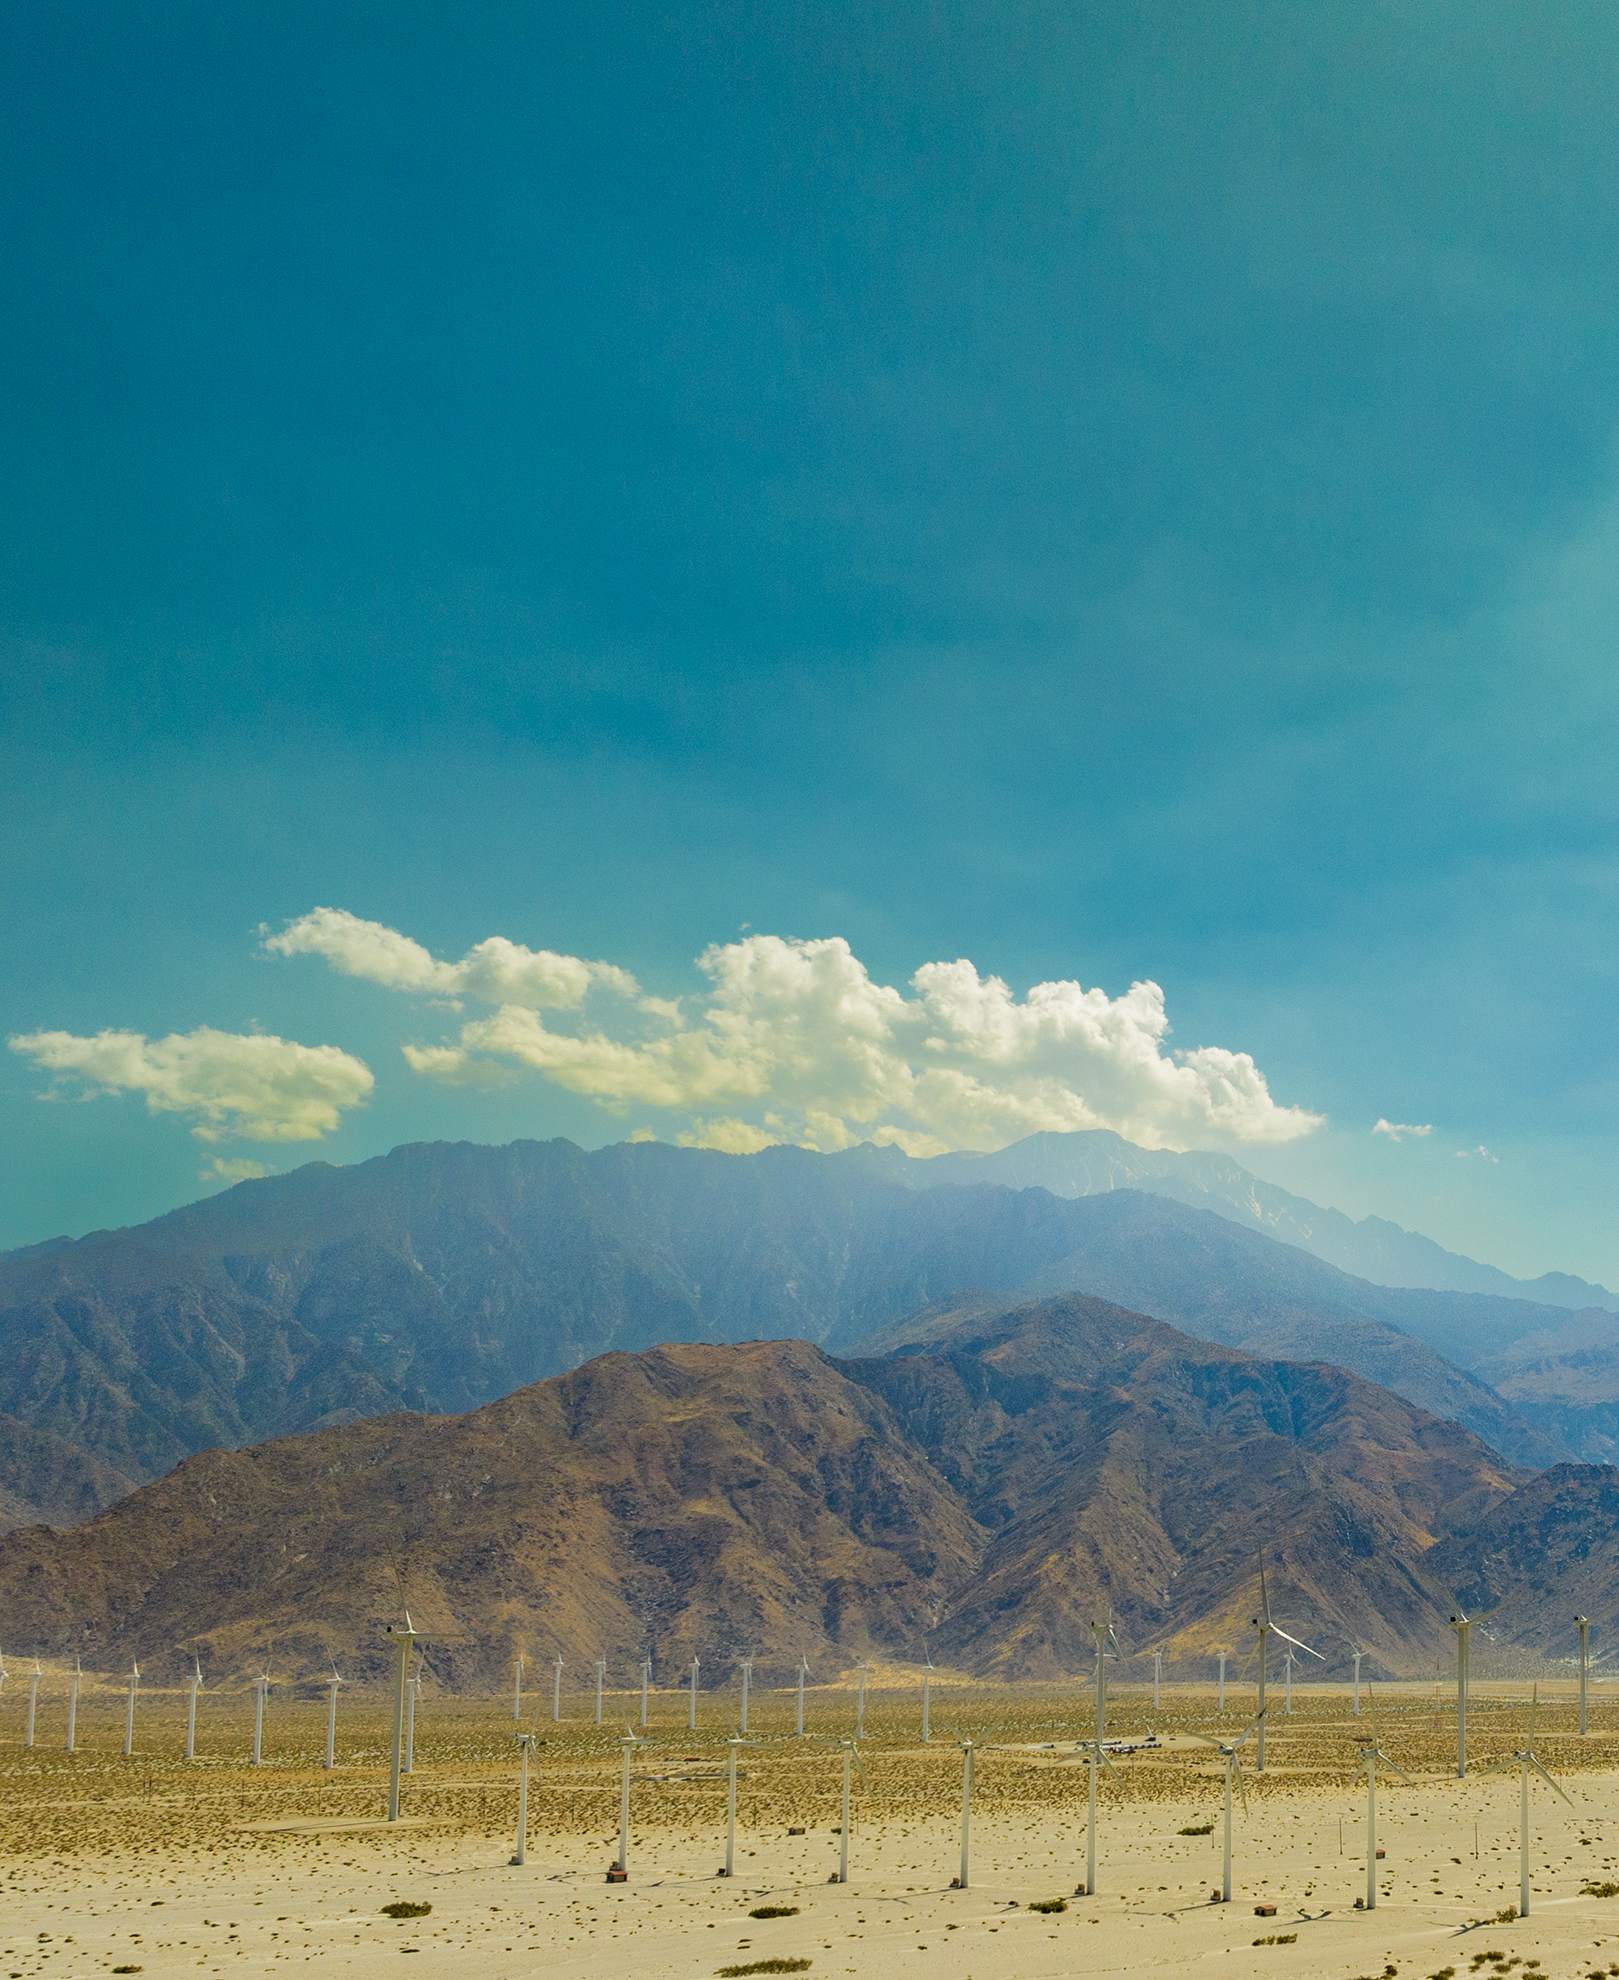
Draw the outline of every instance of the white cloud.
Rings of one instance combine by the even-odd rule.
[[[1407,1136],[1423,1139],[1432,1133],[1432,1125],[1394,1124],[1381,1116],[1370,1131],[1373,1135],[1382,1134],[1388,1136],[1394,1143],[1399,1143]]]
[[[365,1063],[333,1046],[307,1046],[270,1035],[228,1033],[206,1028],[153,1040],[132,1031],[104,1031],[90,1038],[57,1031],[11,1037],[9,1048],[63,1079],[79,1080],[91,1092],[144,1094],[149,1111],[194,1116],[193,1134],[206,1142],[235,1138],[264,1142],[312,1141],[337,1128],[343,1111],[364,1101],[373,1089],[373,1076]]]
[[[1314,1131],[1323,1117],[1275,1102],[1251,1056],[1216,1046],[1166,1052],[1169,1026],[1160,987],[1143,981],[1116,999],[1072,981],[1038,984],[1022,999],[965,960],[925,964],[904,991],[874,982],[843,939],[793,940],[758,934],[708,949],[697,961],[709,984],[698,998],[673,1002],[643,996],[628,973],[492,938],[449,965],[394,930],[322,908],[266,942],[277,954],[317,953],[345,972],[431,996],[464,993],[494,1007],[460,1026],[453,1040],[403,1048],[412,1069],[443,1081],[466,1082],[524,1067],[615,1112],[651,1107],[687,1117],[679,1139],[691,1144],[751,1150],[785,1140],[831,1150],[864,1138],[894,1143],[920,1155],[950,1148],[994,1149],[1034,1131],[1109,1128],[1144,1146],[1284,1143]],[[618,993],[606,1019],[579,1014],[565,1029],[546,1022],[543,1009],[576,1011],[596,984]],[[534,986],[542,978],[571,992],[542,998]],[[506,957],[498,972],[477,959]]]
[[[313,954],[322,956],[338,971],[395,989],[426,993],[453,1000],[465,994],[487,1003],[538,1009],[570,1009],[579,1005],[593,986],[605,987],[630,1000],[641,994],[633,976],[609,964],[585,961],[545,950],[533,951],[497,936],[475,945],[458,963],[439,962],[426,948],[397,931],[339,910],[319,907],[263,940],[266,950],[282,955]]]
[[[269,1165],[247,1158],[216,1158],[207,1167],[198,1171],[198,1181],[229,1186],[246,1180],[261,1179],[275,1172]]]
[[[1480,1144],[1473,1150],[1459,1150],[1455,1151],[1457,1159],[1469,1159],[1475,1155],[1486,1162],[1499,1165],[1499,1159],[1492,1154],[1485,1145]]]

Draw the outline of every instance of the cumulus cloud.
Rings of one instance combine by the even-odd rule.
[[[993,1149],[1035,1131],[1108,1128],[1151,1148],[1287,1142],[1314,1130],[1323,1117],[1275,1102],[1251,1056],[1213,1045],[1167,1051],[1169,1024],[1160,987],[1143,981],[1116,999],[1072,981],[1039,984],[1022,997],[966,960],[925,964],[905,991],[875,982],[843,939],[796,940],[753,933],[697,958],[708,987],[693,999],[645,998],[628,972],[491,938],[449,965],[397,931],[323,908],[265,941],[278,955],[319,954],[343,972],[430,996],[465,995],[492,1006],[447,1039],[403,1048],[413,1070],[441,1081],[466,1082],[526,1068],[613,1111],[653,1109],[685,1117],[678,1141],[742,1153],[786,1140],[828,1150],[871,1138],[923,1155],[956,1148]],[[584,999],[596,987],[613,993],[605,1011]],[[540,980],[571,989],[569,998],[538,992]],[[575,1013],[570,1023],[547,1022],[547,1010]]]
[[[1487,1162],[1498,1165],[1500,1160],[1490,1152],[1486,1146],[1479,1144],[1472,1150],[1459,1150],[1455,1151],[1457,1159],[1470,1159],[1475,1156]]]
[[[263,941],[267,951],[282,955],[317,954],[339,971],[395,989],[425,993],[454,1001],[465,995],[487,1003],[535,1009],[570,1009],[578,1006],[593,986],[603,987],[632,1000],[641,993],[634,977],[612,965],[524,947],[497,936],[478,943],[457,962],[442,962],[414,940],[386,926],[337,910],[319,907]]]
[[[1394,1143],[1399,1143],[1406,1137],[1425,1138],[1432,1133],[1432,1124],[1417,1125],[1391,1123],[1387,1119],[1380,1117],[1371,1130],[1372,1135],[1387,1135]]]
[[[216,1158],[208,1166],[198,1171],[198,1181],[230,1186],[243,1181],[263,1178],[275,1172],[270,1166],[248,1158]]]
[[[59,1082],[78,1082],[87,1093],[141,1093],[150,1112],[192,1116],[192,1134],[207,1142],[235,1138],[264,1142],[312,1141],[337,1128],[342,1112],[365,1101],[374,1086],[373,1074],[362,1061],[333,1046],[307,1046],[271,1035],[227,1033],[205,1027],[155,1040],[135,1032],[107,1030],[87,1038],[56,1030],[11,1037],[8,1048],[56,1075]]]

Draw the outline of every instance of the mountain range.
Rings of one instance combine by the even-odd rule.
[[[610,1351],[673,1343],[798,1338],[840,1355],[930,1312],[975,1303],[980,1311],[1071,1289],[1162,1319],[1196,1337],[1284,1361],[1330,1361],[1476,1433],[1514,1465],[1537,1467],[1619,1451],[1619,1324],[1597,1306],[1581,1312],[1493,1294],[1377,1285],[1224,1215],[1138,1188],[1062,1197],[1043,1187],[948,1180],[977,1166],[943,1168],[868,1148],[830,1157],[784,1147],[745,1157],[641,1143],[586,1151],[557,1141],[508,1145],[415,1144],[347,1169],[318,1164],[236,1187],[141,1226],[8,1254],[0,1271],[0,1523],[72,1522],[197,1453],[400,1410],[460,1414]],[[1020,1160],[1054,1160],[1066,1139],[1097,1153],[1096,1136],[1042,1137]]]
[[[1571,1599],[1604,1620],[1619,1606],[1619,1471],[1569,1465],[1534,1474],[1512,1468],[1478,1438],[1339,1368],[1246,1355],[1090,1297],[1069,1294],[994,1317],[967,1313],[928,1342],[879,1356],[831,1357],[802,1340],[618,1350],[460,1416],[397,1413],[193,1458],[69,1532],[37,1526],[0,1537],[0,1597],[11,1645],[120,1670],[131,1656],[159,1683],[198,1654],[212,1684],[265,1666],[289,1678],[321,1672],[335,1655],[349,1676],[380,1676],[386,1652],[379,1626],[409,1602],[437,1681],[459,1690],[507,1684],[512,1657],[564,1658],[578,1685],[599,1656],[622,1687],[650,1654],[659,1683],[678,1682],[694,1655],[708,1686],[734,1683],[739,1658],[757,1654],[760,1682],[783,1681],[801,1654],[823,1678],[874,1652],[1002,1677],[1081,1677],[1090,1662],[1089,1618],[1111,1611],[1127,1652],[1164,1648],[1169,1670],[1208,1675],[1215,1649],[1249,1650],[1261,1555],[1276,1616],[1343,1670],[1351,1636],[1370,1650],[1374,1674],[1428,1670],[1456,1594],[1491,1603],[1515,1596],[1475,1648],[1475,1668],[1569,1654]]]

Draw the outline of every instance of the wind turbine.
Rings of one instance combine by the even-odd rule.
[[[1466,1718],[1468,1689],[1470,1677],[1470,1633],[1473,1626],[1482,1624],[1507,1604],[1503,1601],[1481,1616],[1469,1618],[1458,1602],[1447,1625],[1457,1636],[1457,1778],[1464,1778],[1466,1770]]]
[[[1367,1653],[1351,1639],[1345,1639],[1347,1645],[1351,1650],[1354,1662],[1353,1701],[1352,1713],[1358,1717],[1360,1713],[1361,1664]]]
[[[754,1659],[751,1655],[741,1660],[742,1683],[741,1703],[740,1734],[746,1735],[748,1728],[749,1695]]]
[[[603,1690],[606,1664],[604,1659],[596,1659],[594,1665],[596,1674],[594,1723],[599,1725],[602,1721],[602,1710]]]
[[[1372,1735],[1369,1741],[1362,1742],[1362,1764],[1366,1770],[1368,1794],[1367,1818],[1366,1868],[1367,1882],[1365,1904],[1367,1910],[1375,1909],[1377,1902],[1376,1869],[1377,1852],[1376,1837],[1376,1790],[1377,1768],[1379,1761],[1398,1779],[1409,1784],[1409,1777],[1400,1771],[1381,1750],[1378,1742],[1374,1703],[1370,1684],[1368,1684],[1368,1700],[1372,1707]]]
[[[844,1886],[849,1880],[849,1840],[851,1817],[851,1762],[859,1767],[863,1786],[867,1779],[855,1739],[838,1741],[843,1753],[840,1847],[840,1861],[837,1881]]]
[[[193,1677],[188,1682],[187,1730],[184,1757],[187,1762],[195,1759],[195,1730],[198,1692],[202,1684],[202,1675],[200,1669],[200,1656],[194,1653],[195,1668]]]
[[[1285,1689],[1284,1704],[1284,1715],[1291,1716],[1291,1700],[1292,1678],[1295,1660],[1290,1647],[1284,1655]]]
[[[1222,1649],[1217,1652],[1219,1671],[1218,1677],[1217,1712],[1222,1716],[1224,1711],[1225,1696],[1226,1667],[1229,1651]]]
[[[345,1682],[337,1672],[334,1662],[328,1688],[328,1707],[326,1743],[324,1765],[327,1770],[335,1767],[335,1736],[339,1688]]]
[[[1117,1779],[1117,1773],[1108,1760],[1099,1737],[1086,1742],[1072,1754],[1064,1757],[1064,1765],[1070,1760],[1084,1760],[1089,1770],[1088,1791],[1087,1860],[1086,1881],[1076,1895],[1094,1896],[1096,1891],[1097,1825],[1097,1800],[1098,1770],[1101,1766]]]
[[[804,1730],[804,1689],[809,1670],[807,1659],[801,1650],[801,1657],[797,1675],[797,1700],[796,1737],[802,1737]]]
[[[640,1724],[644,1731],[647,1723],[648,1696],[651,1668],[651,1658],[647,1657],[643,1659],[641,1670]]]
[[[694,1655],[690,1668],[690,1684],[688,1730],[696,1730],[697,1690],[700,1659]]]
[[[1239,1750],[1250,1734],[1260,1727],[1262,1714],[1253,1718],[1233,1741],[1216,1745],[1224,1760],[1224,1803],[1222,1901],[1230,1903],[1232,1895],[1232,1789],[1234,1779],[1242,1800],[1245,1816],[1248,1812],[1245,1791],[1242,1783]]]
[[[126,1710],[126,1722],[122,1752],[125,1757],[131,1756],[133,1749],[133,1735],[136,1692],[140,1676],[137,1662],[132,1661],[132,1668],[129,1675]]]
[[[934,1670],[924,1637],[923,1643],[925,1664],[922,1693],[922,1744],[930,1743],[930,1679]]]
[[[526,1661],[520,1652],[514,1660],[515,1671],[513,1715],[514,1721],[519,1720],[521,1715],[522,1684]]]
[[[255,1767],[262,1765],[262,1737],[264,1712],[266,1696],[271,1680],[267,1670],[255,1681],[256,1699],[251,1764]]]
[[[971,1800],[973,1783],[975,1746],[973,1740],[958,1737],[958,1745],[963,1753],[963,1774],[960,1872],[952,1887],[964,1890],[969,1888],[971,1824]]]
[[[1530,1772],[1535,1771],[1572,1808],[1573,1804],[1559,1784],[1547,1771],[1536,1756],[1533,1746],[1534,1725],[1538,1702],[1538,1685],[1532,1691],[1529,1740],[1523,1749],[1486,1768],[1485,1772],[1506,1772],[1516,1765],[1520,1772],[1520,1917],[1528,1917],[1530,1910]]]
[[[727,1832],[725,1868],[722,1874],[728,1878],[734,1875],[735,1818],[736,1814],[736,1774],[738,1750],[741,1746],[756,1744],[737,1732],[727,1740],[729,1751],[727,1796]]]
[[[1105,1661],[1108,1655],[1107,1644],[1111,1641],[1117,1654],[1122,1655],[1122,1647],[1119,1643],[1111,1616],[1106,1622],[1093,1620],[1090,1626],[1095,1648],[1096,1661],[1094,1678],[1095,1694],[1095,1741],[1100,1751],[1105,1735],[1106,1693]]]
[[[517,1831],[515,1851],[510,1861],[513,1866],[521,1867],[525,1862],[528,1803],[528,1782],[530,1757],[535,1741],[535,1735],[531,1732],[515,1735],[520,1751],[520,1770]]]
[[[1589,1641],[1590,1621],[1582,1614],[1576,1614],[1573,1619],[1577,1627],[1579,1640],[1579,1737],[1587,1737],[1587,1695],[1589,1671]]]
[[[1159,1694],[1161,1678],[1163,1653],[1161,1647],[1153,1651],[1154,1668],[1153,1683],[1153,1709],[1156,1713],[1159,1708]]]
[[[1259,1558],[1261,1613],[1251,1620],[1257,1632],[1258,1677],[1256,1759],[1256,1771],[1263,1774],[1265,1763],[1265,1726],[1267,1662],[1267,1645],[1269,1636],[1274,1635],[1289,1645],[1323,1661],[1321,1654],[1280,1628],[1271,1617],[1262,1553]]]
[[[75,1751],[76,1739],[76,1717],[79,1692],[82,1681],[82,1663],[79,1653],[75,1654],[75,1670],[70,1679],[67,1730],[65,1750],[71,1753]]]
[[[37,1655],[30,1681],[30,1695],[26,1722],[25,1747],[30,1748],[34,1747],[35,1723],[38,1688],[42,1674]]]
[[[553,1723],[560,1720],[560,1695],[562,1674],[564,1667],[564,1660],[559,1654],[555,1661],[553,1707]]]
[[[621,1742],[622,1762],[619,1847],[616,1866],[619,1872],[627,1875],[627,1856],[630,1796],[631,1760],[634,1747],[641,1743],[626,1720],[625,1737]]]
[[[410,1683],[409,1668],[412,1651],[418,1640],[427,1640],[425,1633],[414,1630],[408,1606],[404,1606],[404,1624],[386,1624],[383,1633],[397,1645],[388,1810],[388,1822],[399,1821],[399,1790],[404,1758],[406,1709]]]

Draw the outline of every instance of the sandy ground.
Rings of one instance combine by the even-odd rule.
[[[142,1697],[134,1756],[121,1757],[122,1705],[114,1691],[86,1690],[78,1753],[66,1755],[41,1703],[36,1749],[23,1751],[14,1677],[0,1701],[1,1980],[124,1972],[245,1975],[307,1962],[360,1979],[408,1957],[447,1975],[668,1975],[697,1980],[767,1960],[808,1961],[808,1980],[932,1972],[953,1980],[1012,1980],[1133,1970],[1401,1979],[1511,1971],[1551,1980],[1619,1972],[1619,1897],[1581,1895],[1585,1885],[1619,1880],[1619,1706],[1598,1706],[1587,1741],[1575,1739],[1567,1697],[1542,1700],[1534,1742],[1575,1806],[1538,1787],[1533,1808],[1531,1917],[1496,1920],[1518,1897],[1518,1774],[1446,1777],[1455,1717],[1427,1691],[1382,1695],[1377,1732],[1414,1784],[1380,1783],[1378,1908],[1354,1909],[1364,1890],[1365,1792],[1353,1769],[1369,1719],[1354,1720],[1340,1691],[1295,1692],[1295,1715],[1271,1726],[1270,1768],[1234,1825],[1234,1902],[1218,1904],[1220,1776],[1215,1754],[1192,1735],[1240,1728],[1251,1701],[1233,1694],[1222,1726],[1209,1694],[1167,1687],[1157,1715],[1139,1689],[1114,1700],[1109,1731],[1139,1740],[1156,1728],[1164,1745],[1123,1759],[1101,1798],[1098,1896],[1074,1896],[1085,1863],[1085,1769],[1057,1759],[1084,1724],[1079,1690],[935,1690],[935,1717],[985,1740],[977,1757],[970,1887],[948,1888],[959,1867],[961,1756],[949,1732],[920,1747],[912,1699],[876,1693],[868,1710],[867,1781],[855,1783],[849,1884],[827,1883],[837,1866],[840,1754],[826,1741],[849,1732],[852,1700],[842,1690],[813,1693],[806,1741],[792,1740],[788,1700],[760,1700],[743,1763],[735,1880],[715,1876],[724,1850],[724,1746],[732,1701],[705,1699],[695,1735],[672,1696],[655,1700],[651,1744],[636,1755],[627,1885],[604,1882],[616,1848],[619,1725],[541,1721],[525,1866],[511,1866],[516,1783],[509,1702],[424,1700],[404,1826],[377,1826],[385,1791],[383,1701],[346,1699],[338,1770],[317,1767],[325,1715],[312,1699],[271,1705],[265,1767],[244,1765],[252,1711],[243,1697],[208,1701],[196,1763],[179,1760],[184,1705],[176,1694]],[[1469,1746],[1482,1764],[1514,1749],[1528,1732],[1524,1687],[1479,1688]],[[432,1906],[426,1916],[395,1922],[381,1908],[396,1899]],[[796,1907],[787,1917],[751,1918],[761,1906]],[[1039,1914],[1030,1904],[1061,1897],[1065,1911]]]

